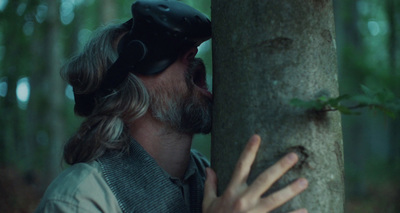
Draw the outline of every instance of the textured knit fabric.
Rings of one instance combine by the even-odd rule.
[[[41,201],[35,213],[53,213],[57,212],[74,213],[93,213],[102,212],[106,213],[137,212],[150,212],[165,213],[172,212],[176,213],[195,212],[201,212],[201,207],[205,177],[205,169],[208,165],[208,161],[199,153],[193,150],[191,153],[191,160],[184,176],[183,180],[170,177],[167,172],[160,168],[152,157],[136,142],[132,141],[130,152],[123,155],[118,152],[109,151],[97,161],[86,163],[79,163],[72,166],[64,171],[51,183]]]
[[[189,212],[200,213],[203,195],[203,191],[205,178],[205,169],[208,165],[208,162],[196,152],[192,150],[191,161],[183,181],[170,177],[163,169],[158,166],[156,162],[136,141],[132,140],[131,146],[129,152],[123,155],[115,151],[109,151],[99,159],[105,179],[113,192],[123,212],[128,213],[136,212],[175,213],[184,213]],[[185,185],[187,185],[190,193],[190,204],[185,203]]]

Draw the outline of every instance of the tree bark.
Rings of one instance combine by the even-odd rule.
[[[254,0],[250,1],[232,0],[213,0],[212,5],[213,33],[213,83],[214,103],[211,162],[217,173],[219,193],[223,192],[230,179],[234,166],[248,138],[255,133],[259,134],[263,141],[249,179],[249,183],[262,171],[274,163],[288,152],[295,151],[299,156],[300,160],[298,164],[275,184],[268,193],[278,190],[301,176],[306,177],[310,183],[306,191],[274,212],[285,212],[303,207],[307,208],[310,212],[343,212],[344,196],[343,145],[339,112],[320,112],[306,111],[291,105],[290,100],[294,98],[305,99],[314,99],[320,96],[337,97],[338,92],[335,33],[332,0]]]

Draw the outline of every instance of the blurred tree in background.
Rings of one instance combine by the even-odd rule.
[[[400,93],[399,47],[400,31],[400,2],[396,0],[387,0],[383,1],[373,0],[364,1],[360,0],[352,1],[336,0],[336,11],[337,41],[339,61],[339,75],[341,93],[354,94],[360,92],[360,83],[376,90],[385,89],[392,91],[399,97]],[[400,201],[400,184],[398,180],[400,173],[400,138],[399,119],[391,119],[380,113],[369,110],[364,110],[360,116],[342,116],[344,140],[346,195],[348,212],[400,212],[399,199]]]
[[[121,23],[131,18],[130,9],[133,0],[113,1],[109,0],[0,0],[0,176],[0,212],[32,212],[47,185],[62,169],[62,145],[76,129],[81,120],[73,114],[73,96],[71,87],[65,84],[59,76],[59,69],[65,61],[80,50],[96,28],[111,22]],[[340,89],[342,94],[356,94],[360,92],[360,84],[365,85],[375,90],[388,89],[400,97],[400,2],[396,0],[334,0],[335,6]],[[393,119],[372,110],[363,110],[360,116],[342,116],[344,139],[346,195],[346,212],[400,212],[400,181],[400,119]],[[211,43],[207,42],[200,47],[199,56],[205,59],[209,74],[208,81],[211,86]],[[209,156],[210,136],[195,136],[194,146]],[[210,15],[210,0],[184,0],[189,4]]]

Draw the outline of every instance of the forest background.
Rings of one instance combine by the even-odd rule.
[[[121,23],[131,18],[130,9],[133,0],[114,1],[110,0],[0,0],[0,212],[32,212],[50,181],[66,166],[62,162],[62,146],[78,127],[82,119],[73,115],[73,90],[60,79],[59,70],[63,63],[81,49],[96,28],[109,23]],[[400,94],[400,0],[334,0],[336,25],[336,37],[339,71],[340,94],[357,94],[361,92],[361,84],[375,91],[391,90],[398,98]],[[346,197],[345,212],[400,212],[400,119],[391,117],[372,109],[361,109],[359,115],[342,115],[342,124],[344,140]],[[209,40],[200,47],[198,56],[205,60],[208,72],[208,85],[212,82],[211,44]],[[195,137],[194,147],[210,157],[210,135],[199,135]],[[183,0],[210,16],[210,0]]]

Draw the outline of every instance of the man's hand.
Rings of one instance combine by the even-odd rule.
[[[203,204],[203,212],[206,213],[232,213],[240,213],[244,212],[249,213],[264,213],[272,211],[303,191],[308,185],[307,179],[299,178],[298,180],[282,189],[264,198],[261,197],[271,186],[277,180],[293,166],[297,163],[299,157],[294,153],[290,153],[284,157],[257,177],[249,187],[246,182],[249,175],[251,166],[255,160],[256,154],[260,145],[261,139],[258,135],[254,135],[249,140],[237,163],[231,180],[226,190],[222,196],[218,197],[216,193],[217,189],[217,178],[215,173],[211,168],[207,168],[207,178],[205,184],[205,190]],[[300,209],[290,213],[307,213],[306,209]]]

